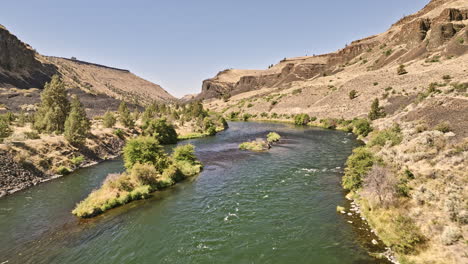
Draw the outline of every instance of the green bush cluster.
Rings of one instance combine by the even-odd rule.
[[[268,132],[267,138],[267,142],[271,143],[278,142],[281,138],[281,137],[278,133],[274,132],[270,132],[269,134]]]
[[[113,128],[115,125],[117,120],[115,116],[112,112],[107,111],[103,117],[103,126],[106,128]]]
[[[162,144],[173,144],[177,143],[177,134],[175,129],[173,125],[168,123],[166,119],[150,119],[145,122],[142,127],[143,134],[147,136],[151,136],[158,140]]]
[[[139,137],[128,141],[124,149],[124,160],[127,171],[120,175],[109,175],[101,188],[93,192],[84,200],[78,204],[72,212],[79,217],[92,217],[105,211],[138,199],[144,199],[150,196],[151,192],[168,187],[190,176],[194,176],[200,172],[202,167],[201,163],[196,158],[193,145],[184,145],[176,147],[170,157],[164,152],[156,139],[152,137]]]
[[[386,142],[390,142],[391,146],[394,146],[400,144],[403,138],[403,136],[401,132],[401,130],[398,124],[396,124],[390,128],[384,130],[378,131],[371,135],[371,138],[368,144],[370,146],[385,146]]]
[[[352,155],[348,159],[346,163],[345,173],[342,180],[342,184],[344,188],[351,191],[355,191],[361,188],[365,175],[369,172],[373,165],[375,161],[373,154],[365,147],[361,147],[354,149]]]
[[[242,150],[259,151],[263,151],[268,149],[269,148],[269,144],[266,141],[262,140],[255,140],[257,141],[245,142],[244,142],[239,145],[239,149]]]
[[[310,116],[308,114],[302,113],[304,114],[299,114],[295,115],[294,119],[294,123],[297,125],[307,125],[310,121]]]

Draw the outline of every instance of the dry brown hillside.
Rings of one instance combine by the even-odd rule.
[[[49,81],[54,74],[60,74],[68,86],[70,94],[78,95],[91,115],[101,114],[107,110],[115,110],[122,100],[141,106],[154,101],[169,102],[177,100],[160,86],[139,77],[129,71],[77,60],[42,56],[28,45],[20,40],[4,27],[0,25],[0,112],[9,111],[35,111],[35,103],[38,103],[41,91],[45,83]]]
[[[196,99],[204,99],[207,107],[227,113],[233,112],[246,113],[254,115],[278,115],[280,119],[292,114],[304,113],[321,118],[346,118],[363,117],[368,113],[372,100],[378,98],[391,114],[401,110],[412,103],[432,86],[443,92],[429,97],[430,101],[434,96],[444,104],[444,109],[457,117],[453,118],[454,123],[461,123],[459,127],[468,127],[468,120],[464,116],[463,111],[452,111],[452,102],[456,102],[453,107],[457,109],[465,107],[467,99],[463,84],[468,83],[468,2],[463,0],[433,0],[423,9],[416,14],[405,17],[393,25],[384,33],[353,42],[345,48],[330,54],[285,59],[267,70],[224,70],[215,77],[204,81],[202,91]],[[412,120],[423,118],[427,111],[421,111],[411,108],[408,112],[398,115],[401,120]],[[433,114],[428,118],[431,124],[441,121],[447,116]],[[350,99],[349,92],[356,90],[356,98]],[[404,65],[404,72],[397,73],[400,65]]]
[[[172,101],[176,99],[160,86],[139,77],[127,70],[114,68],[78,60],[54,57],[47,57],[48,60],[58,67],[59,72],[64,76],[65,80],[70,86],[79,88],[90,93],[104,94],[119,99],[124,99],[131,102],[140,103],[149,103],[153,101]]]

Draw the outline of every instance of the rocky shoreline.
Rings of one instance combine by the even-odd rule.
[[[62,177],[78,169],[95,165],[101,162],[119,157],[124,144],[124,139],[110,139],[109,142],[104,143],[92,151],[87,149],[87,153],[75,152],[74,155],[82,155],[86,157],[84,161],[80,164],[69,168],[69,172],[64,174],[52,173],[38,169],[38,165],[28,161],[17,161],[15,158],[15,154],[10,150],[0,150],[0,198],[34,186],[38,184]],[[65,153],[70,151],[64,149]]]
[[[400,264],[397,259],[394,252],[381,241],[377,232],[371,227],[366,218],[361,212],[361,208],[357,201],[353,199],[347,195],[346,198],[349,202],[344,210],[338,211],[349,220],[346,221],[359,231],[363,241],[362,242],[366,244],[365,246],[371,250],[376,252],[369,252],[369,254],[374,256],[378,258],[383,258],[387,259],[391,263],[396,264]]]

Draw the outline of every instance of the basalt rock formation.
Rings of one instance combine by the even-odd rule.
[[[343,71],[348,71],[348,66],[358,62],[363,63],[362,58],[366,57],[364,70],[377,70],[389,65],[400,64],[434,55],[441,56],[460,56],[468,52],[468,32],[466,27],[468,22],[468,6],[465,1],[457,0],[442,0],[438,1],[432,1],[424,8],[416,14],[405,17],[396,23],[387,31],[381,34],[355,41],[346,47],[336,52],[317,56],[309,56],[285,59],[267,70],[251,70],[247,71],[234,69],[225,70],[217,74],[215,78],[204,80],[202,90],[196,99],[226,98],[244,92],[266,88],[278,88],[282,89],[290,87],[293,82],[314,80],[324,76],[328,76]]]
[[[39,88],[44,86],[45,82],[49,81],[51,76],[57,72],[55,66],[47,61],[28,45],[21,41],[4,27],[0,25],[0,87],[32,88]]]

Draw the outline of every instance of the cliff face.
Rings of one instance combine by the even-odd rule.
[[[14,87],[23,89],[28,88],[40,88],[45,84],[56,71],[56,67],[46,61],[31,48],[26,44],[22,42],[15,36],[2,26],[0,26],[0,87]]]
[[[224,81],[220,81],[221,77],[231,75],[232,71],[242,71],[240,70],[227,70],[219,73],[216,77],[203,82],[202,90],[196,99],[206,99],[226,97],[249,91],[258,90],[264,88],[275,88],[282,89],[290,87],[293,82],[304,81],[311,81],[343,71],[349,72],[349,66],[353,64],[358,60],[365,57],[365,67],[361,67],[361,73],[370,70],[377,70],[387,66],[400,64],[434,55],[439,56],[459,56],[468,53],[468,34],[467,27],[468,6],[464,0],[445,0],[441,1],[431,1],[424,9],[413,15],[405,17],[396,23],[385,33],[352,42],[350,45],[336,52],[323,55],[286,59],[267,70],[260,70],[248,72],[244,75],[235,75],[237,78],[228,78]]]

